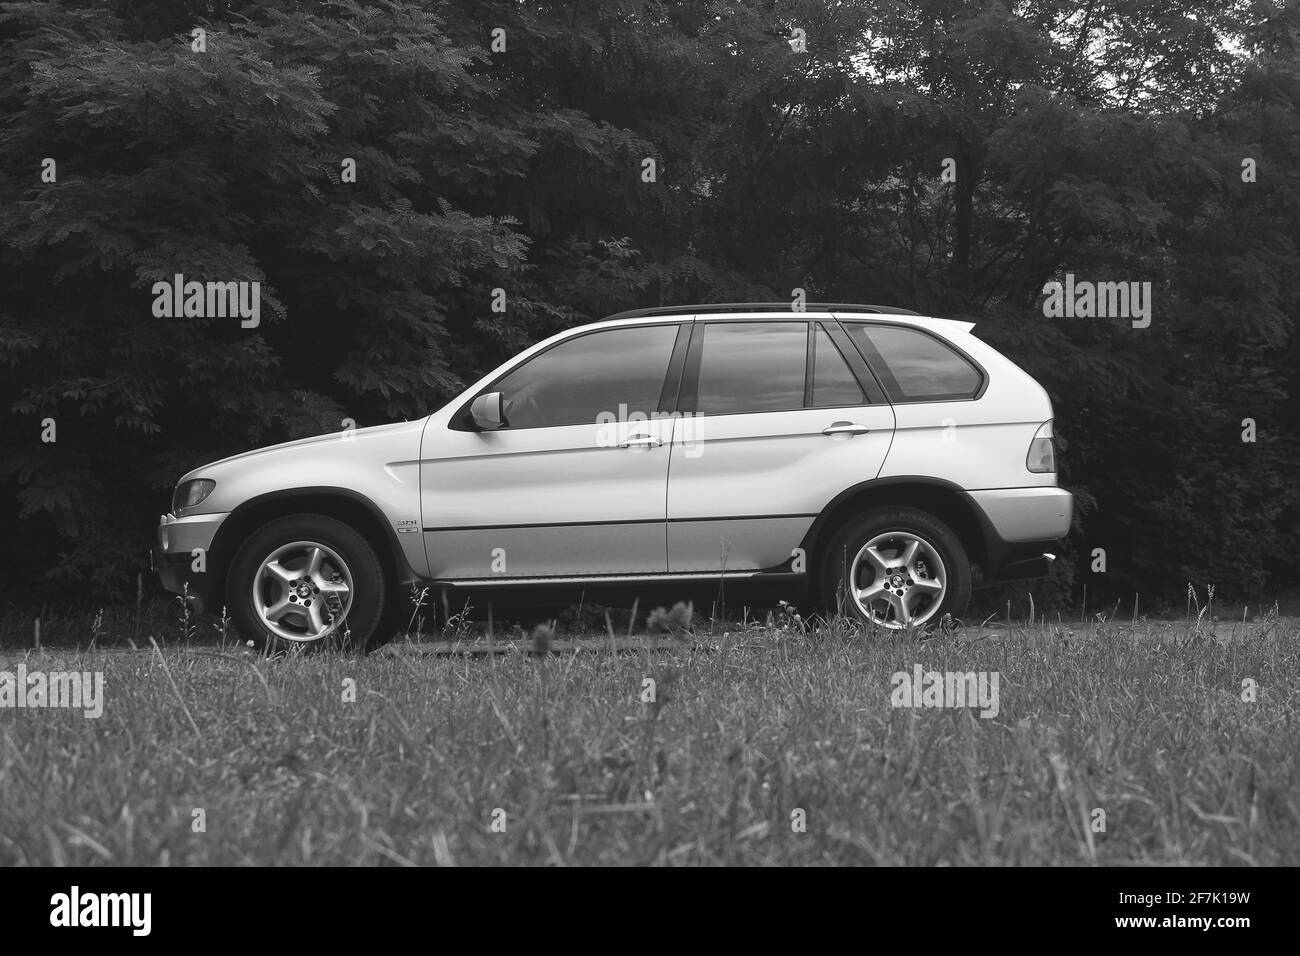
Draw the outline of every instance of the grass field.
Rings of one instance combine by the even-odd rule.
[[[1267,865],[1300,863],[1300,621],[1268,615],[1249,621],[1035,623],[978,627],[930,637],[862,633],[844,623],[807,629],[801,622],[696,629],[688,638],[619,651],[601,632],[562,653],[443,653],[445,646],[405,642],[363,659],[331,652],[265,659],[234,645],[1,653],[0,669],[104,671],[104,713],[94,720],[75,710],[0,709],[0,864],[1155,864]],[[999,713],[984,719],[973,709],[892,708],[892,673],[923,669],[998,673]],[[642,702],[646,677],[656,680],[656,702]],[[1242,700],[1246,679],[1257,683],[1257,700]]]

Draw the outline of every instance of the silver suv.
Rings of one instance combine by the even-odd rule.
[[[159,526],[152,560],[166,587],[213,611],[224,604],[242,634],[260,643],[314,643],[347,635],[355,646],[374,647],[397,629],[398,594],[412,584],[475,594],[491,602],[525,594],[588,596],[602,589],[683,593],[696,587],[758,590],[769,601],[809,592],[825,606],[889,628],[920,627],[965,609],[973,585],[1042,575],[1072,516],[1072,496],[1057,486],[1050,398],[1028,374],[972,334],[973,324],[872,305],[810,305],[800,312],[783,303],[647,308],[560,333],[522,352],[424,419],[293,441],[227,458],[184,475]]]

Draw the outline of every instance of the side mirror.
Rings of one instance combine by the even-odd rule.
[[[471,405],[471,416],[476,426],[482,430],[498,430],[504,425],[503,404],[503,399],[500,392],[489,392],[475,398]]]

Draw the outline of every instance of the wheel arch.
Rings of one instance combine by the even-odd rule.
[[[892,476],[887,478],[866,480],[846,489],[828,503],[811,525],[801,544],[813,574],[821,574],[825,550],[840,527],[853,516],[871,508],[890,505],[912,507],[928,512],[949,526],[960,540],[972,564],[985,568],[992,556],[989,522],[978,506],[961,487],[950,481],[924,476]]]
[[[324,515],[346,523],[360,533],[376,551],[385,575],[395,588],[417,577],[407,561],[396,536],[380,509],[368,498],[350,489],[322,486],[278,490],[254,497],[240,504],[221,524],[209,550],[208,565],[210,571],[215,570],[216,579],[210,583],[213,595],[224,595],[226,578],[231,562],[242,543],[259,528],[278,518],[303,513]]]

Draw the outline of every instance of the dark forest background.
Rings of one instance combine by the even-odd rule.
[[[132,598],[158,516],[182,472],[227,453],[303,435],[426,415],[491,366],[541,336],[625,308],[702,301],[787,300],[801,287],[810,301],[880,302],[978,322],[977,332],[1035,375],[1053,395],[1065,485],[1076,494],[1080,513],[1056,587],[1181,606],[1189,581],[1229,598],[1265,602],[1296,586],[1300,527],[1300,347],[1296,332],[1300,263],[1300,5],[1288,1],[837,2],[194,2],[187,0],[0,2],[0,496],[0,597],[13,601]],[[178,272],[202,280],[261,280],[262,326],[249,331],[235,319],[154,318],[151,285]],[[1095,281],[1152,282],[1152,323],[1042,317],[1042,286],[1067,272]],[[1107,574],[1090,572],[1095,547],[1107,549]],[[506,313],[491,311],[494,288],[507,290]],[[206,29],[206,53],[191,49],[193,27]],[[356,159],[356,183],[341,181],[343,159]],[[57,182],[42,182],[44,158],[56,160]],[[42,442],[44,419],[55,419],[57,442]],[[494,28],[504,29],[505,52],[491,52]],[[643,182],[644,159],[656,160],[656,182]],[[955,160],[956,182],[942,181],[944,159]]]

